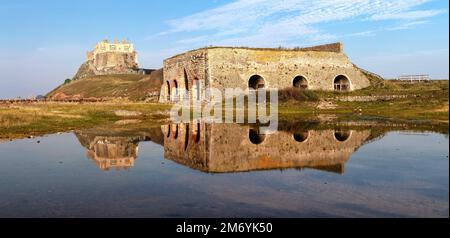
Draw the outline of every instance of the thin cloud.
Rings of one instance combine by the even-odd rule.
[[[289,45],[295,42],[309,42],[313,40],[333,40],[338,38],[337,34],[324,30],[322,25],[343,21],[372,21],[376,22],[385,21],[401,21],[390,27],[386,27],[382,30],[400,30],[409,29],[424,22],[428,18],[448,12],[444,9],[434,9],[418,10],[414,8],[431,1],[429,0],[323,0],[319,1],[293,0],[274,1],[270,0],[239,0],[234,2],[215,8],[168,21],[168,30],[156,35],[160,36],[179,33],[191,33],[195,36],[176,42],[180,44],[187,44],[192,46],[214,44],[231,44],[261,46],[268,46],[278,44]],[[346,36],[362,36],[373,35],[381,30],[369,30],[346,34]]]
[[[374,20],[417,20],[421,19],[428,18],[442,14],[446,12],[447,11],[443,9],[439,9],[437,10],[431,10],[411,11],[407,12],[391,13],[380,14],[372,16],[373,21]]]

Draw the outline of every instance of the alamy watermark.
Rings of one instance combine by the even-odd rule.
[[[246,90],[239,88],[226,88],[224,91],[216,88],[210,88],[190,94],[188,90],[177,90],[174,95],[170,95],[170,100],[176,102],[171,110],[170,117],[174,123],[188,123],[194,120],[209,123],[257,123],[261,125],[260,130],[262,134],[269,134],[275,132],[278,127],[278,89],[268,89]]]

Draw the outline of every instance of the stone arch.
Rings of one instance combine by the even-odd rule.
[[[263,77],[259,75],[254,75],[250,77],[248,81],[248,88],[251,90],[256,90],[261,88],[265,88],[266,86],[266,85],[265,81]]]
[[[196,100],[201,100],[201,82],[196,76],[193,81],[192,88],[193,89],[192,92],[193,98],[194,96]]]
[[[352,131],[348,130],[347,131],[341,130],[337,130],[334,132],[334,136],[336,140],[340,142],[344,142],[348,140],[351,136],[352,135]]]
[[[351,83],[348,77],[344,75],[339,75],[334,78],[334,90],[336,91],[340,91],[344,92],[352,90],[351,89]]]
[[[166,86],[165,86],[166,88],[166,92],[167,100],[171,101],[170,100],[171,96],[171,87],[169,81],[166,81]]]
[[[252,129],[249,129],[249,139],[252,144],[258,145],[264,142],[266,138],[266,135],[262,134],[260,134],[259,130],[250,128]]]
[[[297,132],[293,134],[293,137],[295,141],[300,142],[305,142],[309,137],[309,131],[305,131],[303,132]]]
[[[184,78],[185,90],[188,91],[189,91],[189,83],[187,73],[185,68],[184,70]]]
[[[179,96],[178,83],[176,79],[174,80],[173,81],[173,87],[174,91],[173,92],[174,96],[174,100],[177,100],[178,96]]]
[[[293,80],[293,87],[296,88],[304,89],[308,89],[309,87],[307,79],[303,76],[299,75],[301,76],[296,76]]]

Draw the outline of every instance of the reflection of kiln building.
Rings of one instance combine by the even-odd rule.
[[[87,156],[94,161],[99,168],[103,170],[116,169],[128,169],[133,167],[138,154],[138,144],[142,141],[149,141],[151,137],[155,143],[161,143],[159,137],[161,137],[159,129],[158,128],[159,133],[149,132],[144,132],[140,131],[123,133],[124,132],[109,133],[94,131],[78,131],[75,133],[79,141],[87,150]]]
[[[279,131],[273,134],[265,135],[259,134],[258,130],[250,127],[233,124],[217,124],[192,123],[184,124],[163,126],[165,154],[165,158],[201,171],[215,173],[244,172],[248,171],[295,168],[311,168],[339,173],[344,173],[344,164],[349,158],[370,136],[370,130],[361,131],[351,130],[347,131],[325,130],[314,130],[291,132]]]

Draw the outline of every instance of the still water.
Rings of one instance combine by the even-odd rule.
[[[449,217],[449,135],[435,132],[390,131],[373,128],[348,128],[342,129],[295,127],[287,126],[277,132],[267,135],[259,134],[258,128],[244,125],[191,123],[187,124],[158,126],[148,129],[111,128],[107,127],[57,134],[39,138],[0,142],[0,217]]]

